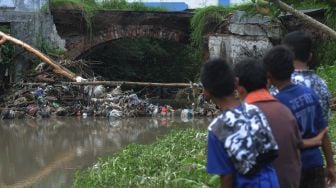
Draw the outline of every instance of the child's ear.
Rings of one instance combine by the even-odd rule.
[[[235,85],[236,91],[238,92],[238,96],[242,101],[246,96],[248,94],[246,90],[243,86],[239,85],[239,79],[240,78],[236,77],[236,81]]]
[[[309,58],[307,62],[311,61],[313,56],[313,54],[314,53],[310,52]]]
[[[206,100],[210,100],[211,99],[211,95],[208,90],[203,88],[203,95]]]
[[[239,86],[239,78],[237,77],[235,77],[235,88],[237,89]]]
[[[240,86],[236,87],[236,91],[238,92],[238,95],[241,100],[245,100],[244,99],[248,94],[248,93],[244,87],[239,85]]]
[[[272,76],[268,71],[267,74],[267,88],[268,88],[273,84],[272,82],[273,78],[272,80]]]

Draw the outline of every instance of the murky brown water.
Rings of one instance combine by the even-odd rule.
[[[155,141],[157,137],[164,135],[171,129],[191,127],[198,128],[205,128],[210,121],[206,119],[195,119],[187,122],[183,122],[177,118],[173,119],[138,118],[109,121],[105,119],[87,119],[65,118],[56,118],[58,119],[26,120],[18,120],[8,121],[0,120],[0,187],[25,187],[33,185],[33,187],[47,187],[49,188],[70,187],[73,176],[76,170],[85,168],[94,164],[99,157],[110,156],[119,150],[131,143],[141,143],[146,144]]]

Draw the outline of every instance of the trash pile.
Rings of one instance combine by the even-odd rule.
[[[138,95],[133,90],[123,91],[120,86],[114,88],[106,87],[102,85],[92,86],[94,85],[74,85],[70,83],[66,83],[47,66],[42,63],[36,67],[34,74],[26,77],[24,81],[15,84],[7,94],[1,97],[0,110],[2,119],[27,118],[48,118],[54,116],[76,116],[85,118],[90,116],[112,118],[135,117],[151,116],[156,117],[171,117],[175,115],[181,115],[181,118],[188,119],[198,116],[213,116],[217,111],[215,105],[204,100],[203,95],[199,94],[195,101],[190,108],[175,111],[172,106],[166,105],[162,106],[151,104],[149,98],[139,99]],[[82,62],[63,61],[63,66],[70,68],[76,67],[76,72],[80,72],[83,77],[94,77],[94,73]],[[81,66],[74,66],[75,63]]]
[[[151,104],[149,99],[141,99],[131,90],[123,92],[120,86],[112,89],[101,85],[95,86],[81,86],[58,84],[44,84],[33,86],[27,84],[23,84],[12,89],[12,93],[4,98],[4,101],[0,107],[2,119],[27,118],[48,118],[52,116],[80,116],[84,118],[95,116],[110,118],[137,117],[151,116],[154,117],[171,117],[175,115],[181,115],[181,118],[188,119],[198,116],[212,116],[216,114],[217,110],[215,105],[204,100],[201,94],[191,108],[176,111],[169,105],[162,106]]]
[[[95,86],[80,86],[56,84],[44,84],[33,87],[31,86],[22,84],[20,88],[16,87],[11,89],[15,92],[5,97],[2,106],[0,107],[2,119],[26,118],[47,118],[53,116],[81,116],[85,118],[91,116],[97,116],[109,118],[135,117],[146,116],[170,116],[174,113],[174,109],[170,105],[161,106],[150,104],[147,99],[143,100],[139,99],[136,93],[131,90],[129,91],[122,91],[119,85],[111,90],[108,88],[101,85]]]

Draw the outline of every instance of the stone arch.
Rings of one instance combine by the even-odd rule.
[[[157,39],[162,40],[167,40],[174,41],[180,43],[187,43],[188,39],[188,35],[186,33],[176,30],[170,30],[166,28],[160,26],[154,25],[123,25],[125,26],[118,25],[114,25],[105,30],[100,32],[93,36],[82,36],[73,41],[67,41],[66,46],[68,56],[74,59],[78,58],[82,54],[91,49],[104,43],[114,40],[126,38],[132,38],[145,37]]]
[[[190,20],[192,16],[192,13],[184,12],[155,12],[133,11],[110,11],[104,10],[96,11],[94,16],[88,21],[83,15],[81,10],[72,9],[52,8],[51,11],[58,33],[66,42],[65,46],[67,50],[67,55],[71,58],[75,58],[87,50],[105,42],[117,39],[125,38],[148,37],[163,40],[170,40],[181,43],[188,43],[190,31]]]

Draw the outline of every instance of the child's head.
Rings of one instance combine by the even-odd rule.
[[[264,59],[263,57],[263,62],[267,72],[268,72],[271,80],[283,81],[290,80],[292,74],[294,70],[293,62],[294,58],[294,56],[293,52],[286,47],[281,45],[273,48],[265,54]]]
[[[260,89],[265,89],[267,86],[267,73],[262,63],[256,60],[256,59],[249,58],[241,61],[236,64],[234,68],[235,75],[238,77],[238,85],[242,87],[246,90],[247,93]]]
[[[232,69],[231,69],[230,65],[228,65],[226,61],[222,59],[213,59],[205,62],[201,71],[201,80],[205,93],[206,94],[210,94],[210,97],[212,97],[220,99],[224,97],[232,95],[234,93],[235,85],[235,76]]]
[[[295,32],[288,33],[284,38],[282,41],[282,45],[283,44],[290,48],[294,53],[295,57],[295,59],[300,61],[303,62],[307,62],[310,60],[311,56],[312,45],[313,45],[312,39],[310,35],[302,31],[293,31]]]

